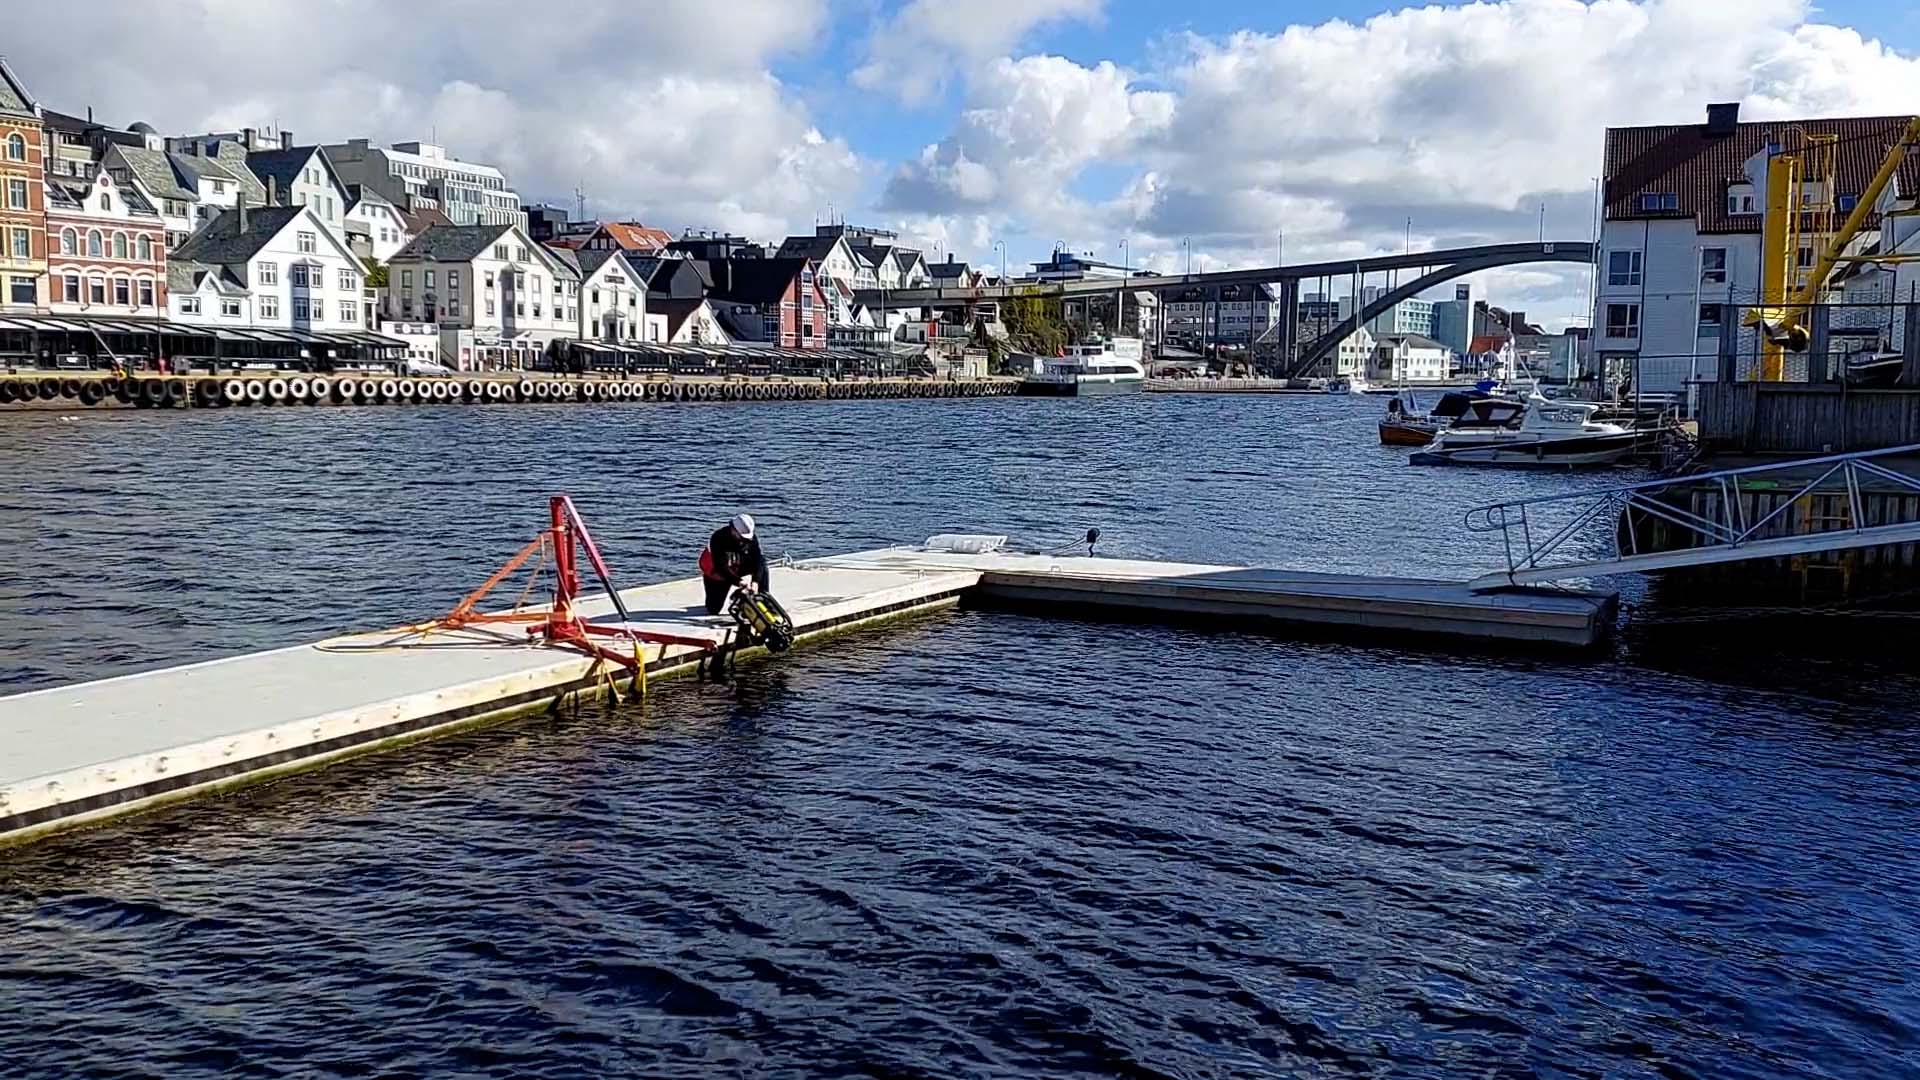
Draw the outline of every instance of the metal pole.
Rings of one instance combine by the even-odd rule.
[[[1693,418],[1697,393],[1698,361],[1699,314],[1701,309],[1701,293],[1704,270],[1704,247],[1696,245],[1696,268],[1693,309],[1696,321],[1695,329],[1692,339],[1690,366],[1686,392],[1687,396],[1689,418]]]

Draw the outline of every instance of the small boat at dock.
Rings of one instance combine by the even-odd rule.
[[[1466,413],[1473,402],[1498,397],[1498,382],[1485,380],[1471,388],[1447,391],[1429,408],[1422,407],[1412,389],[1403,389],[1388,402],[1385,414],[1378,425],[1381,445],[1425,447],[1452,422]]]
[[[1596,420],[1594,415],[1602,406],[1594,402],[1553,402],[1536,392],[1523,401],[1493,398],[1471,402],[1464,414],[1442,429],[1424,449],[1409,456],[1411,465],[1467,464],[1518,467],[1560,466],[1565,467],[1613,465],[1635,450],[1644,434],[1618,424]]]

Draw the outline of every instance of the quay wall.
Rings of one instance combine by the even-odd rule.
[[[312,375],[278,372],[115,376],[94,372],[0,374],[0,409],[128,407],[142,409],[429,404],[557,404],[565,403],[849,400],[998,397],[1016,395],[1020,383],[1014,379],[943,380],[920,378],[823,380],[770,377],[563,376],[535,373],[405,376],[381,373]]]

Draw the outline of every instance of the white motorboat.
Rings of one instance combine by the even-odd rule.
[[[1138,392],[1143,388],[1146,378],[1143,343],[1139,338],[1120,337],[1099,342],[1069,346],[1062,357],[1036,359],[1035,372],[1025,380],[1028,393],[1064,396],[1090,396]]]
[[[1466,411],[1437,433],[1430,445],[1410,456],[1410,463],[1425,465],[1458,464],[1514,466],[1593,466],[1613,464],[1632,452],[1642,435],[1626,426],[1594,420],[1599,403],[1550,401],[1536,391],[1522,401],[1493,398],[1468,403]]]
[[[1339,376],[1328,380],[1324,392],[1331,394],[1365,395],[1372,391],[1372,385],[1361,375]]]

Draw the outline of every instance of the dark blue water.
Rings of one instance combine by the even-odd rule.
[[[988,1076],[992,1075],[1889,1076],[1915,1072],[1920,934],[1915,678],[1897,659],[1863,663],[1798,640],[1630,635],[1612,655],[1581,661],[1303,643],[1237,634],[971,613],[927,617],[745,667],[735,687],[667,684],[651,706],[516,722],[0,856],[0,1076]],[[630,578],[684,573],[701,534],[739,506],[756,511],[775,550],[810,556],[968,527],[1056,542],[1097,524],[1113,553],[1459,576],[1494,557],[1456,525],[1463,504],[1579,483],[1564,477],[1416,470],[1371,443],[1372,404],[1341,399],[1158,399],[1129,401],[899,403],[9,417],[0,455],[0,686],[16,690],[293,641],[437,610],[538,527],[545,492],[572,490]]]

